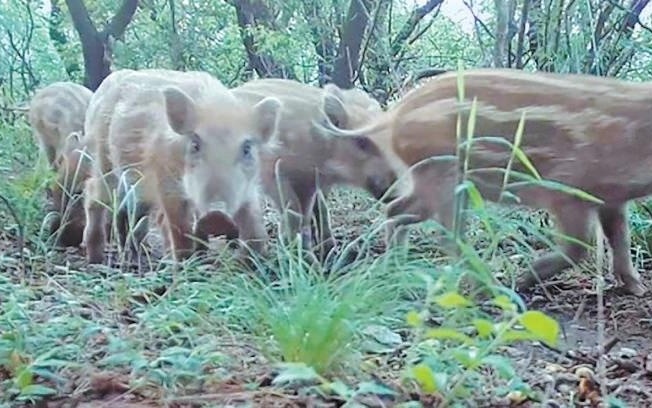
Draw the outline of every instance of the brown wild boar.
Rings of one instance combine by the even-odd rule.
[[[240,237],[255,250],[262,251],[267,238],[263,223],[259,191],[259,152],[275,134],[281,105],[277,99],[267,98],[252,106],[241,102],[217,79],[205,72],[183,72],[167,70],[120,70],[107,77],[94,94],[88,110],[85,126],[89,149],[95,161],[87,187],[85,240],[89,264],[103,261],[105,235],[102,222],[113,191],[117,191],[121,205],[117,216],[120,244],[125,246],[128,227],[128,212],[132,213],[136,221],[143,217],[143,223],[134,232],[137,245],[147,224],[144,216],[155,209],[162,211],[162,231],[176,260],[184,259],[193,252],[191,219],[194,214],[203,217],[216,210],[223,210],[237,224]]]
[[[28,120],[42,152],[57,175],[56,183],[48,192],[52,197],[52,205],[56,215],[50,227],[50,233],[54,233],[59,229],[56,244],[66,246],[77,246],[81,244],[85,220],[83,202],[81,195],[85,178],[88,176],[88,162],[84,158],[82,139],[84,120],[92,92],[85,87],[71,82],[56,82],[38,90],[30,102]]]
[[[458,103],[457,72],[441,74],[406,95],[372,125],[348,134],[390,134],[393,152],[410,168],[412,191],[396,199],[386,209],[391,229],[434,217],[450,230],[453,217],[453,196],[460,168],[455,160],[444,160],[432,156],[450,156],[456,154],[456,129],[458,117],[461,113],[462,135],[466,135],[466,126],[473,98],[477,98],[477,112],[468,175],[485,199],[499,202],[505,171],[513,149],[490,138],[501,137],[513,143],[521,116],[525,113],[524,132],[520,147],[543,179],[581,190],[604,202],[597,203],[579,195],[547,187],[512,173],[506,190],[519,198],[522,205],[549,210],[553,214],[562,233],[584,242],[591,238],[591,223],[596,214],[613,252],[612,270],[628,292],[641,296],[647,291],[630,259],[630,239],[626,207],[628,201],[644,197],[652,193],[652,173],[648,170],[652,164],[652,115],[652,84],[634,83],[616,79],[574,74],[529,73],[510,69],[477,69],[463,72],[465,101]],[[575,241],[562,242],[564,253],[550,253],[536,260],[533,266],[535,275],[528,273],[518,280],[517,289],[522,290],[533,286],[538,278],[545,280],[584,258],[587,253],[586,247]],[[519,159],[514,159],[512,172],[531,174]]]
[[[365,189],[377,198],[381,198],[395,179],[395,174],[373,139],[364,136],[346,137],[332,137],[327,133],[320,133],[311,121],[327,119],[340,128],[355,128],[363,125],[382,112],[380,105],[366,93],[358,89],[343,90],[332,84],[321,88],[286,79],[262,79],[250,81],[232,90],[236,96],[251,103],[257,103],[267,96],[281,99],[283,106],[279,126],[278,141],[274,148],[261,154],[263,184],[265,191],[279,209],[288,209],[288,224],[282,223],[281,235],[291,237],[301,232],[304,244],[311,246],[315,237],[326,255],[334,245],[328,214],[326,207],[315,203],[318,189],[326,196],[333,185],[344,184]],[[316,238],[311,230],[311,219],[319,220]]]

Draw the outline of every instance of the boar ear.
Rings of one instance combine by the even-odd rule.
[[[72,131],[64,140],[63,146],[61,150],[60,155],[69,155],[73,153],[77,149],[81,147],[81,142],[82,136],[81,132],[77,131]]]
[[[330,92],[325,92],[323,98],[322,103],[324,112],[328,119],[337,127],[342,128],[346,127],[348,120],[348,114],[343,104],[341,99],[336,95]]]
[[[183,134],[189,134],[195,129],[197,120],[197,111],[194,101],[185,93],[180,89],[176,87],[167,87],[162,91],[165,101],[167,115],[169,124],[176,133]]]
[[[336,97],[341,100],[344,100],[344,95],[342,91],[338,86],[333,83],[328,83],[324,85],[323,89],[324,93],[332,95]]]
[[[261,140],[265,142],[274,137],[278,129],[278,124],[279,124],[282,105],[279,99],[272,97],[266,97],[255,105],[253,107],[255,119]]]

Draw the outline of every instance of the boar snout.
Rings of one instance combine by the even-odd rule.
[[[212,236],[217,236],[224,235],[227,240],[236,239],[239,237],[239,229],[232,218],[223,211],[215,210],[209,212],[201,217],[197,222],[195,230],[195,236],[203,238],[208,238]]]
[[[367,184],[366,188],[375,199],[380,201],[385,204],[387,204],[391,202],[397,198],[394,192],[388,191],[392,185],[395,180],[387,177],[374,175],[367,178]]]
[[[85,225],[83,221],[75,220],[77,221],[72,221],[60,228],[56,242],[56,245],[62,247],[77,247],[81,245],[83,239],[84,225]]]

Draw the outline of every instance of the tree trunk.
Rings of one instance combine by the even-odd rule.
[[[369,22],[369,15],[368,11],[371,7],[371,0],[351,0],[339,45],[337,56],[335,60],[333,74],[333,82],[340,87],[346,89],[353,87],[353,80],[360,68],[360,54],[362,42]]]
[[[297,79],[291,67],[284,66],[267,53],[261,52],[256,45],[255,39],[253,34],[250,30],[255,27],[261,25],[268,28],[274,28],[272,15],[266,5],[260,0],[234,0],[229,2],[235,9],[238,23],[242,40],[247,56],[249,63],[249,68],[255,70],[260,77],[272,77]]]
[[[82,47],[85,70],[85,86],[94,91],[111,72],[112,50],[112,45],[115,39],[122,37],[138,6],[138,0],[123,0],[121,6],[109,23],[102,31],[98,31],[91,19],[83,0],[66,0],[67,5],[75,28],[79,35]]]

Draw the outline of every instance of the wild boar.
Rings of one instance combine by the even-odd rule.
[[[71,82],[56,82],[37,90],[29,105],[28,119],[34,135],[44,156],[57,176],[55,184],[48,192],[52,199],[51,203],[56,216],[49,227],[49,234],[58,232],[56,244],[66,246],[77,246],[81,244],[85,220],[83,202],[81,195],[85,179],[88,175],[88,163],[84,156],[82,139],[84,120],[92,92],[85,87]]]
[[[86,187],[86,219],[85,241],[88,263],[101,263],[104,257],[105,233],[101,224],[114,190],[121,204],[117,216],[119,241],[122,246],[126,244],[130,212],[134,217],[132,222],[143,222],[136,230],[133,245],[137,245],[147,224],[145,216],[156,209],[162,212],[162,230],[175,260],[186,259],[193,251],[191,221],[194,214],[204,217],[213,211],[222,210],[237,224],[240,238],[256,251],[263,251],[267,238],[263,223],[259,189],[259,154],[276,133],[281,105],[277,99],[267,98],[252,106],[241,102],[218,80],[208,73],[195,71],[185,72],[166,70],[121,70],[113,73],[101,84],[91,100],[84,127],[95,164]]]
[[[468,160],[467,175],[485,199],[496,202],[509,197],[518,197],[518,204],[549,210],[556,219],[559,230],[565,235],[585,243],[591,238],[592,224],[596,214],[613,252],[612,270],[629,293],[642,296],[647,290],[630,258],[630,239],[626,207],[629,201],[652,194],[652,174],[649,170],[652,153],[652,117],[649,110],[652,105],[652,84],[627,82],[622,80],[575,74],[530,73],[511,69],[475,69],[463,72],[464,102],[458,101],[458,78],[456,72],[441,74],[407,94],[372,125],[346,133],[372,135],[382,133],[391,135],[392,150],[410,169],[412,189],[388,205],[387,212],[392,237],[394,228],[435,217],[444,227],[451,228],[454,216],[453,196],[464,161]],[[528,272],[518,279],[517,291],[532,287],[539,279],[545,280],[586,257],[588,249],[578,241],[560,241],[563,253],[550,253],[536,260],[533,266],[534,274]],[[524,126],[520,148],[547,185],[535,181],[528,166],[515,157],[506,188],[502,188],[513,148],[495,140],[496,136],[513,143],[523,114]],[[475,128],[469,155],[456,159],[456,129],[459,114],[462,126],[461,134],[465,135],[473,98],[477,98]],[[600,200],[596,202],[585,195],[569,192],[568,187],[581,190]],[[567,186],[566,191],[550,187],[550,182]]]
[[[343,184],[363,188],[377,198],[381,198],[396,178],[393,169],[388,163],[373,139],[366,136],[344,137],[332,137],[327,133],[321,133],[311,122],[327,120],[339,128],[353,128],[363,125],[382,112],[380,105],[366,93],[358,89],[343,90],[332,84],[327,84],[323,89],[292,80],[280,79],[261,79],[250,81],[232,90],[236,96],[250,103],[257,103],[266,97],[277,97],[283,104],[276,147],[261,154],[263,188],[279,210],[288,209],[287,223],[281,222],[281,235],[291,237],[301,234],[303,243],[312,247],[314,237],[322,247],[322,254],[327,254],[334,245],[327,206],[315,204],[318,188],[326,195],[333,186]],[[313,214],[318,222],[317,237],[313,236],[311,221]]]

